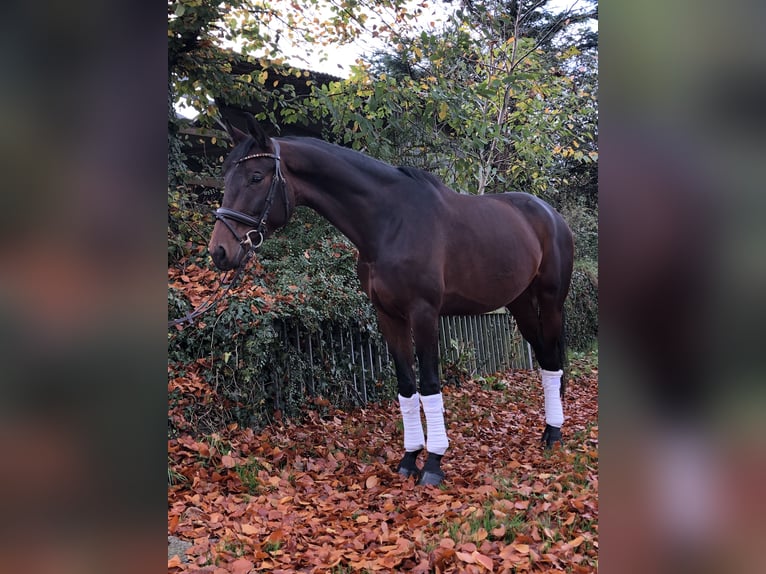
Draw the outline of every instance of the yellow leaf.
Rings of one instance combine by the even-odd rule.
[[[447,116],[448,106],[445,102],[441,102],[439,108],[438,114],[439,120],[443,121],[446,117]]]

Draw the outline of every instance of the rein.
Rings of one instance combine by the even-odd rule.
[[[286,222],[290,215],[290,204],[286,181],[281,170],[280,146],[275,140],[271,140],[274,148],[274,154],[266,153],[258,153],[245,156],[238,160],[235,165],[239,164],[250,159],[261,158],[271,158],[275,160],[275,171],[260,218],[256,219],[245,213],[230,209],[221,207],[214,212],[215,219],[222,222],[238,241],[241,249],[246,248],[245,253],[230,282],[214,295],[207,299],[195,309],[183,317],[168,322],[168,327],[192,321],[209,310],[222,296],[226,292],[237,284],[249,260],[263,243],[266,223],[279,185],[282,189],[285,208]],[[227,220],[227,218],[251,227],[241,238]],[[255,243],[250,236],[253,232],[258,235]]]

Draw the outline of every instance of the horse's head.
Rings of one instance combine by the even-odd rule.
[[[227,130],[235,145],[223,165],[225,187],[222,205],[215,213],[216,221],[209,245],[209,250],[216,266],[223,271],[239,266],[248,250],[255,249],[274,231],[285,225],[289,219],[294,205],[282,172],[279,143],[269,139],[251,115],[247,115],[248,134],[243,132],[227,123]]]

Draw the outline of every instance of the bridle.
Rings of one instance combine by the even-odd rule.
[[[282,190],[286,217],[285,221],[289,220],[290,214],[290,203],[286,181],[281,170],[280,146],[275,140],[271,140],[275,153],[258,153],[245,156],[235,162],[235,166],[248,160],[258,158],[271,158],[275,160],[275,171],[260,218],[257,219],[245,213],[222,207],[213,212],[216,220],[220,220],[225,225],[238,241],[241,248],[246,249],[249,256],[263,244],[266,227],[266,223],[279,186]],[[243,236],[239,236],[228,220],[232,220],[252,227]],[[254,232],[257,236],[256,242],[250,237]]]
[[[271,158],[275,160],[275,171],[260,218],[257,219],[245,213],[222,207],[213,212],[216,220],[221,220],[238,241],[241,249],[246,249],[245,255],[241,259],[232,279],[219,291],[183,317],[168,322],[168,328],[192,321],[209,310],[226,291],[233,288],[237,284],[248,261],[256,251],[263,243],[267,220],[277,192],[277,188],[281,187],[283,195],[285,210],[285,223],[289,220],[291,213],[290,202],[287,187],[287,183],[282,173],[280,165],[281,161],[279,144],[275,140],[271,140],[275,153],[259,153],[248,155],[236,161],[234,165],[256,158]],[[242,238],[238,235],[228,220],[233,220],[251,227]],[[253,233],[258,234],[255,243],[251,237]]]

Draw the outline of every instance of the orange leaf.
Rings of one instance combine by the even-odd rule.
[[[492,536],[499,539],[504,537],[506,533],[506,527],[503,523],[500,526],[496,528],[491,531]]]
[[[449,538],[442,538],[439,542],[439,546],[442,547],[452,549],[455,547],[455,542],[453,539]]]
[[[530,550],[530,548],[528,544],[511,544],[512,548],[517,552],[521,554],[528,554]]]
[[[371,489],[379,484],[379,479],[374,475],[370,475],[366,480],[366,485],[367,489]]]
[[[573,548],[575,548],[580,545],[584,541],[584,537],[583,536],[579,536],[570,542],[569,541],[569,546]]]
[[[430,561],[431,566],[438,571],[441,571],[445,569],[448,562],[455,556],[455,552],[452,548],[448,548],[441,546],[439,546],[431,552]]]
[[[271,533],[264,541],[264,544],[274,544],[278,543],[282,541],[284,537],[284,531],[280,528]]]
[[[170,533],[174,533],[178,525],[180,515],[175,515],[170,518],[168,526],[168,530]]]
[[[243,558],[240,558],[229,565],[230,571],[233,574],[246,574],[252,570],[254,565],[251,561]]]
[[[223,455],[221,461],[224,467],[229,469],[234,467],[236,464],[234,458],[229,455]]]
[[[478,552],[479,551],[475,551],[471,554],[475,560],[475,562],[479,564],[484,567],[491,572],[493,568],[493,562],[491,558]]]

